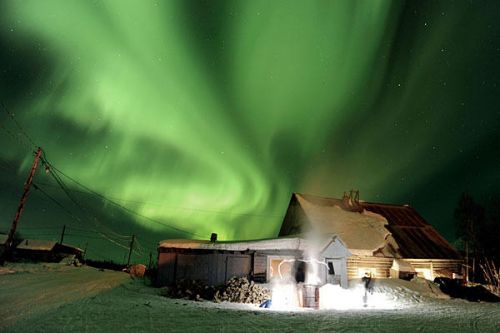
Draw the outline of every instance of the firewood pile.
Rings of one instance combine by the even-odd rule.
[[[270,291],[262,286],[256,284],[252,281],[249,282],[247,278],[232,278],[221,288],[215,293],[214,300],[216,302],[221,302],[228,301],[226,302],[249,303],[260,304],[267,299],[270,299]]]
[[[267,289],[250,281],[246,278],[232,278],[224,285],[217,287],[209,286],[198,280],[181,280],[172,287],[168,289],[167,296],[175,298],[181,298],[200,301],[201,299],[213,301],[217,303],[227,301],[227,302],[248,303],[260,304],[264,301],[270,298],[270,291]]]
[[[175,298],[183,298],[198,301],[202,299],[209,300],[213,300],[216,290],[216,288],[212,286],[209,286],[198,280],[193,280],[187,279],[185,280],[181,280],[171,288],[168,291],[167,296]]]

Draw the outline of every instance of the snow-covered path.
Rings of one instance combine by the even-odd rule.
[[[78,268],[56,264],[45,264],[41,265],[26,264],[0,269],[0,329],[17,321],[23,321],[39,313],[44,313],[67,303],[91,297],[107,289],[113,288],[122,283],[129,280],[127,275],[109,271],[99,271],[93,268],[85,266]],[[8,273],[14,271],[16,273]]]
[[[169,299],[158,295],[158,289],[146,287],[139,281],[133,281],[126,274],[118,272],[101,272],[88,267],[68,269],[76,273],[55,270],[41,274],[37,272],[0,275],[0,314],[11,313],[10,324],[0,323],[0,331],[13,332],[108,332],[112,331],[127,332],[401,332],[408,331],[431,332],[500,332],[500,304],[472,303],[460,300],[447,300],[427,299],[409,306],[395,310],[387,310],[313,311],[280,312],[243,305],[211,303]],[[65,297],[50,295],[54,289],[39,289],[47,285],[64,285],[61,280],[66,281],[64,291],[71,285],[75,293],[62,293]],[[14,301],[13,306],[6,310],[7,300]],[[20,293],[13,295],[11,288],[15,286]],[[25,306],[30,306],[34,310],[26,312]],[[9,297],[4,297],[6,290]]]

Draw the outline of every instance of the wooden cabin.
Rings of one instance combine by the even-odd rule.
[[[436,277],[453,277],[453,273],[462,273],[463,260],[460,255],[444,238],[411,207],[407,205],[397,205],[363,202],[359,200],[359,193],[345,194],[342,199],[329,198],[303,194],[293,193],[279,235],[280,237],[302,235],[312,231],[326,235],[336,235],[341,238],[352,255],[347,260],[347,270],[349,279],[359,278],[368,273],[377,278],[389,278],[393,269],[392,276],[399,276],[399,267],[403,267],[402,275],[406,276],[414,272],[419,276],[432,280]],[[399,263],[393,266],[395,258]]]
[[[27,259],[37,261],[54,262],[58,262],[64,258],[70,256],[74,256],[81,260],[82,258],[83,250],[70,245],[48,240],[23,239],[14,249],[14,255],[19,258]]]
[[[160,242],[158,249],[158,281],[160,285],[171,285],[180,280],[185,279],[199,280],[210,285],[222,284],[233,277],[245,277],[256,282],[265,283],[274,279],[301,282],[306,282],[308,271],[312,265],[316,265],[320,281],[315,281],[316,285],[328,282],[347,287],[347,258],[350,254],[341,239],[335,236],[325,237],[320,242],[311,242],[299,237],[230,242],[191,240],[167,240]],[[309,254],[313,251],[316,257],[312,260]]]

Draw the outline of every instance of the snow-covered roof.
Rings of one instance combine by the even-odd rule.
[[[310,229],[315,229],[320,232],[337,234],[343,240],[348,248],[353,254],[362,255],[372,255],[377,252],[389,257],[433,259],[461,259],[460,254],[428,223],[419,215],[417,211],[408,205],[397,205],[366,202],[332,198],[322,197],[305,194],[293,193],[286,215],[279,234],[281,236],[302,234]]]
[[[51,251],[54,247],[56,243],[55,241],[43,240],[24,239],[22,242],[17,245],[16,249],[23,250],[34,250],[47,251]]]
[[[159,243],[159,248],[195,249],[214,250],[240,251],[253,250],[305,250],[307,246],[306,241],[301,238],[296,237],[292,238],[282,238],[257,240],[239,241],[219,241],[213,242],[202,240],[190,240],[182,239],[164,240]]]
[[[57,245],[57,251],[65,251],[70,250],[72,251],[83,252],[83,250],[74,246],[66,244],[59,244],[58,242],[49,240],[24,239],[22,242],[17,245],[16,249],[21,250],[45,251],[52,251]]]
[[[360,212],[344,210],[339,203],[332,202],[332,204],[325,205],[323,202],[318,202],[297,193],[297,199],[312,227],[323,233],[336,234],[342,239],[351,253],[359,255],[371,255],[376,250],[384,246],[386,237],[391,233],[384,227],[388,222],[383,216],[370,212],[364,210]]]
[[[362,202],[361,204],[364,209],[384,216],[389,222],[387,228],[398,245],[397,254],[403,258],[411,258],[415,259],[419,258],[442,259],[461,259],[461,256],[451,245],[434,227],[425,221],[415,209],[408,205],[396,205]]]

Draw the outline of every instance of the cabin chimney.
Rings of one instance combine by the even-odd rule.
[[[350,194],[349,196],[348,192],[344,192],[343,196],[342,201],[344,207],[347,208],[351,206],[352,206],[352,204],[350,198]]]
[[[212,233],[210,238],[210,242],[215,243],[217,240],[217,233]]]
[[[342,205],[345,210],[361,212],[364,209],[360,206],[359,199],[359,190],[351,190],[348,192],[344,192],[344,194],[342,200]]]

